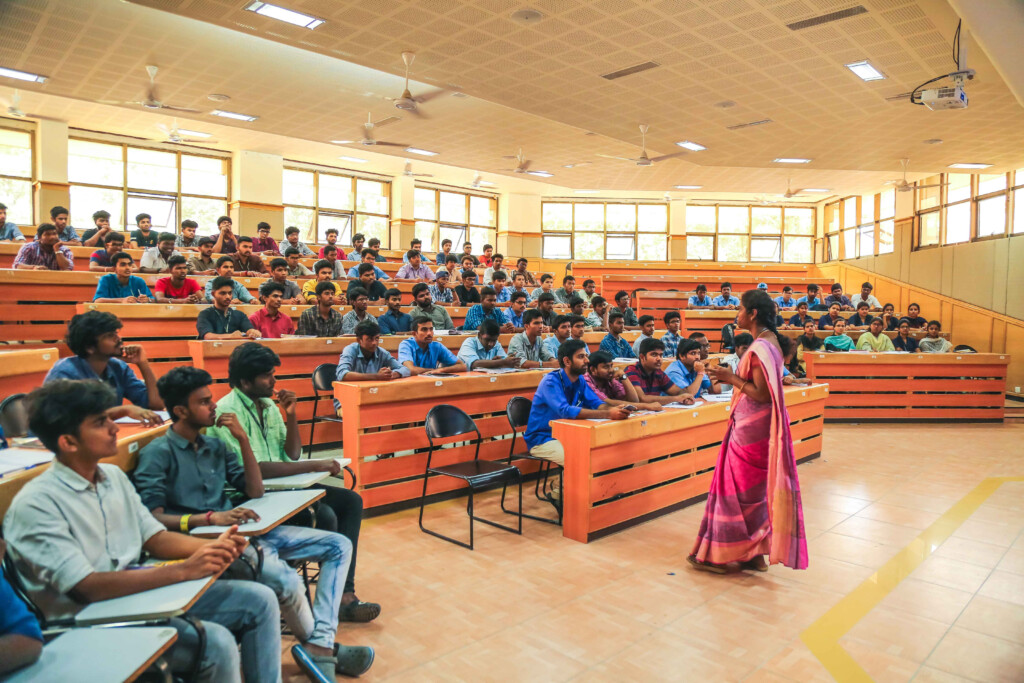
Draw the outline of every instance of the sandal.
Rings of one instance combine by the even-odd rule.
[[[369,622],[377,618],[381,612],[381,606],[376,603],[364,602],[359,600],[355,600],[349,603],[341,605],[339,612],[339,621],[356,622],[362,623]]]
[[[728,570],[726,566],[698,561],[694,555],[689,555],[687,560],[691,566],[698,570],[721,575],[727,574]]]
[[[336,661],[334,671],[338,674],[353,677],[358,677],[370,669],[375,658],[375,652],[372,647],[360,646],[346,646],[336,643],[334,652]]]
[[[329,683],[335,680],[335,674],[337,667],[336,656],[313,656],[300,645],[296,644],[290,649],[295,662],[312,683]]]

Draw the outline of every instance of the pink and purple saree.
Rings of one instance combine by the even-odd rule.
[[[793,569],[806,569],[808,562],[799,487],[788,414],[784,402],[782,378],[783,359],[774,345],[762,339],[756,339],[740,363],[736,374],[743,379],[751,379],[753,358],[759,362],[768,381],[771,399],[766,403],[759,403],[735,390],[730,411],[730,417],[713,476],[704,516],[692,553],[698,562],[720,565],[751,560],[761,555],[768,555],[769,564],[780,563]]]

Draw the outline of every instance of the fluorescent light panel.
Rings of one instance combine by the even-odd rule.
[[[528,174],[541,177],[553,177],[554,174],[546,171],[527,171],[527,175]]]
[[[439,154],[436,152],[418,148],[408,147],[404,149],[407,152],[427,156],[435,156]]]
[[[191,130],[178,128],[177,131],[180,134],[187,136],[204,138],[208,138],[212,137],[212,134]]]
[[[988,168],[992,166],[992,164],[976,163],[956,163],[948,165],[949,168],[960,169],[983,169]]]
[[[250,122],[257,120],[260,117],[222,110],[215,110],[210,113],[216,116],[243,121]]]
[[[257,14],[305,28],[314,29],[325,22],[323,20],[298,12],[265,2],[258,1],[252,3],[246,7],[246,10],[251,11]]]
[[[819,193],[827,193],[832,190],[825,188],[803,188],[800,192]]]
[[[0,76],[20,80],[32,82],[45,83],[48,79],[48,77],[40,75],[7,68],[0,67]]]
[[[870,81],[883,80],[887,77],[878,70],[866,60],[844,65],[864,81]]]
[[[693,190],[700,189],[704,186],[698,185],[675,185],[673,189],[686,190]]]
[[[690,141],[680,141],[675,143],[676,145],[691,151],[697,152],[706,150],[706,147],[697,143]]]
[[[338,158],[345,161],[356,163],[367,163],[368,160],[360,158],[348,156],[339,156]]]
[[[810,163],[812,159],[802,158],[775,158],[772,163],[782,163],[799,164]]]

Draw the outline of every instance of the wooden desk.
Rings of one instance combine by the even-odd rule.
[[[262,536],[277,527],[305,508],[326,495],[323,489],[301,490],[278,491],[265,493],[263,497],[246,501],[241,505],[255,512],[260,517],[260,521],[249,521],[238,525],[238,533],[243,536]],[[206,538],[216,538],[231,526],[214,526],[197,527],[191,530],[190,535]]]
[[[8,350],[0,351],[0,400],[17,393],[28,393],[42,384],[43,379],[58,359],[58,351],[56,347],[45,347],[45,348],[18,350]]]
[[[699,406],[631,417],[623,421],[556,420],[552,422],[552,434],[564,446],[566,458],[563,487],[563,536],[585,543],[702,500],[706,497],[729,415],[729,403],[705,403]],[[787,387],[785,393],[796,457],[800,463],[818,457],[822,446],[822,418],[829,387],[816,385],[808,387]]]
[[[115,629],[97,628],[74,629],[67,631],[45,645],[39,660],[3,679],[7,683],[41,683],[80,680],[87,671],[89,683],[118,683],[134,681],[159,657],[177,641],[177,631],[170,627],[128,627]]]
[[[805,353],[807,376],[817,382],[828,382],[831,391],[825,406],[825,420],[832,422],[865,422],[934,421],[938,422],[1003,421],[1007,371],[1011,356],[1002,354],[945,354],[848,352],[844,353]]]

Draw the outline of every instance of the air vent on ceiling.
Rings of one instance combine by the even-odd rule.
[[[655,68],[660,66],[660,64],[652,61],[642,63],[617,71],[601,75],[601,77],[609,80],[613,80],[632,75],[641,72]]]
[[[787,27],[792,30],[796,31],[818,26],[850,17],[859,15],[869,12],[863,5],[858,5],[853,7],[804,20],[788,24]]]
[[[735,130],[772,123],[773,122],[770,118],[761,120],[738,124],[730,126],[726,126],[728,130]]]

